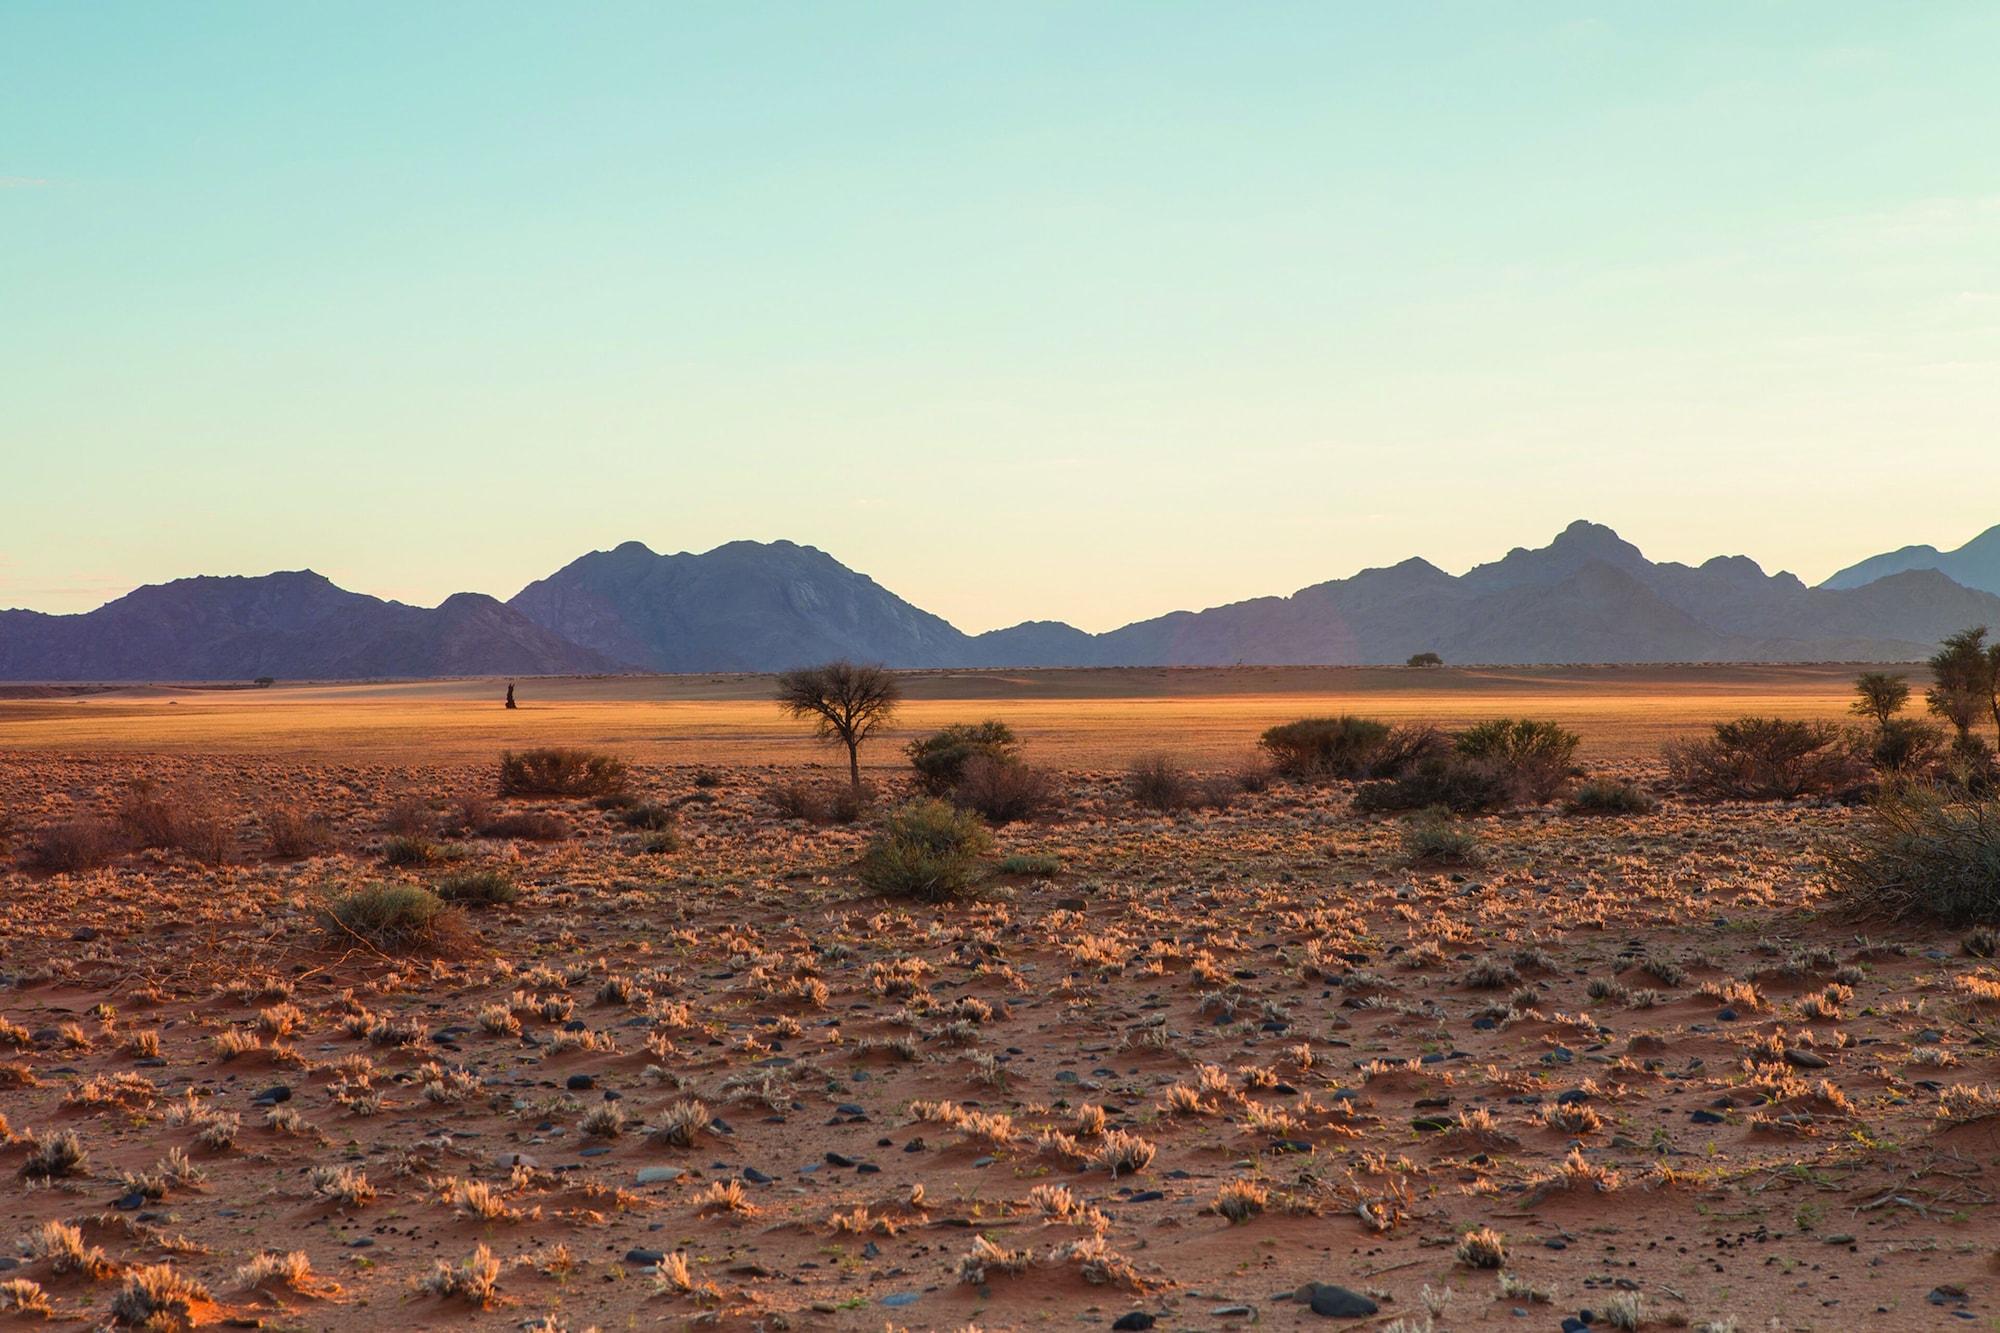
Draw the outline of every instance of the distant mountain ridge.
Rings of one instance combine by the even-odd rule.
[[[147,587],[79,616],[0,610],[0,679],[57,681],[291,679],[775,670],[840,656],[909,668],[1389,664],[1429,650],[1459,664],[1740,661],[1904,661],[1925,657],[1945,635],[1978,623],[2000,627],[2000,594],[1962,584],[1935,566],[1878,556],[1880,575],[1840,587],[1850,570],[1813,589],[1790,573],[1767,574],[1747,556],[1717,556],[1697,566],[1654,562],[1608,527],[1579,520],[1541,548],[1519,548],[1456,577],[1417,557],[1276,596],[1154,617],[1098,635],[1044,620],[970,636],[809,545],[736,541],[703,553],[659,554],[637,541],[582,556],[505,601],[464,592],[429,610],[342,590],[312,571],[187,579]],[[1999,527],[1941,560],[1971,552],[1968,569],[2000,546]]]
[[[2000,525],[1995,525],[1953,551],[1944,552],[1931,545],[1914,545],[1868,558],[1832,575],[1819,586],[1830,589],[1858,588],[1890,575],[1913,570],[1936,570],[1962,586],[2000,595]]]

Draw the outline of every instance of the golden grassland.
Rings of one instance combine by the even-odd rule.
[[[1148,751],[1167,750],[1195,764],[1224,763],[1247,752],[1266,726],[1301,716],[1344,713],[1454,726],[1501,715],[1556,720],[1584,735],[1584,757],[1603,760],[1655,755],[1662,741],[1744,713],[1797,718],[1844,718],[1854,666],[1831,664],[1795,666],[1629,666],[1412,670],[1384,668],[1277,668],[910,672],[903,677],[908,700],[868,757],[878,765],[896,765],[901,740],[950,722],[992,717],[1011,724],[1036,762],[1066,767],[1115,766]],[[798,764],[828,757],[770,702],[771,679],[752,675],[703,676],[531,679],[517,682],[523,707],[510,713],[498,706],[506,682],[490,680],[280,685],[264,690],[138,686],[91,694],[0,698],[0,750],[282,754],[307,757],[479,759],[509,745],[600,745],[647,763]]]

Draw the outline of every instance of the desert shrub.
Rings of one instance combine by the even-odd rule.
[[[2000,802],[1944,787],[1911,784],[1892,787],[1879,796],[1861,822],[1853,843],[1835,862],[1841,898],[1847,907],[1866,915],[1957,924],[2000,921]]]
[[[626,764],[612,755],[579,749],[553,747],[503,753],[500,763],[499,791],[507,796],[578,797],[602,796],[623,790],[630,776]]]
[[[724,779],[722,775],[716,771],[703,769],[696,772],[691,779],[692,785],[698,789],[710,789],[717,788],[723,785]]]
[[[324,912],[327,931],[339,938],[358,939],[384,951],[440,949],[460,941],[464,929],[457,911],[431,890],[415,885],[375,884],[356,889],[333,901]]]
[[[333,821],[323,813],[300,811],[285,807],[270,807],[262,812],[261,819],[272,855],[284,859],[298,859],[327,853],[336,846],[337,836]]]
[[[233,841],[227,821],[201,796],[186,793],[168,794],[149,783],[139,783],[126,793],[113,815],[130,846],[181,851],[204,864],[216,864],[227,859]]]
[[[847,783],[791,779],[771,783],[764,789],[764,799],[782,818],[803,820],[816,825],[845,825],[857,822],[865,812],[871,795],[865,787],[858,793]]]
[[[918,788],[930,796],[948,797],[961,783],[968,765],[975,759],[1006,759],[1014,757],[1016,739],[1010,727],[1000,721],[988,721],[975,724],[955,724],[908,743],[906,753],[915,772]]]
[[[1346,715],[1335,717],[1306,718],[1266,729],[1259,741],[1279,775],[1295,780],[1316,781],[1335,779],[1353,780],[1397,777],[1423,759],[1436,756],[1448,748],[1448,739],[1433,728],[1393,726],[1372,719]]]
[[[1507,781],[1487,764],[1455,756],[1436,756],[1422,759],[1411,770],[1396,778],[1364,783],[1355,789],[1353,807],[1357,813],[1379,813],[1440,807],[1459,813],[1486,811],[1507,805],[1510,793]]]
[[[982,858],[992,847],[992,836],[977,816],[939,800],[925,799],[908,803],[889,813],[865,850],[860,865],[860,878],[868,888],[887,895],[938,903],[958,896],[975,880]]]
[[[1888,774],[1915,776],[1933,772],[1945,761],[1948,745],[1946,735],[1935,726],[1916,719],[1890,717],[1881,722],[1869,745],[1869,761],[1878,771]]]
[[[405,796],[394,801],[385,809],[378,823],[380,831],[393,837],[422,838],[432,831],[434,813],[428,801],[412,796]]]
[[[1571,796],[1565,808],[1572,814],[1613,815],[1641,815],[1651,813],[1655,807],[1653,799],[1631,782],[1598,777],[1582,783]]]
[[[445,903],[484,905],[512,903],[519,899],[521,891],[509,875],[497,870],[467,870],[444,876],[432,884],[432,891]]]
[[[1241,793],[1258,794],[1269,790],[1275,774],[1274,768],[1266,758],[1250,758],[1238,767],[1234,775],[1234,784]]]
[[[0,809],[0,856],[11,850],[16,830],[15,822],[12,814],[4,809]]]
[[[997,867],[1000,873],[1012,876],[1047,878],[1053,877],[1060,872],[1062,863],[1058,857],[1049,854],[1015,853],[1002,858]]]
[[[126,849],[123,832],[110,821],[99,819],[73,819],[46,826],[36,832],[29,850],[29,858],[36,867],[52,873],[66,872],[70,873],[101,868]]]
[[[996,825],[1031,819],[1058,804],[1058,790],[1054,779],[1044,770],[1027,765],[1009,755],[975,755],[966,761],[948,799],[956,806],[973,811]]]
[[[559,841],[567,838],[571,831],[569,825],[561,817],[546,811],[526,811],[502,815],[488,820],[477,830],[482,836],[490,838],[545,842]]]
[[[119,1324],[148,1329],[181,1329],[193,1327],[196,1307],[211,1300],[210,1293],[201,1283],[179,1273],[168,1263],[133,1268],[126,1273],[123,1284],[113,1295],[111,1306],[112,1319]]]
[[[1573,760],[1581,738],[1552,722],[1523,719],[1497,719],[1481,722],[1456,736],[1453,747],[1459,755],[1490,768],[1507,784],[1511,798],[1518,803],[1543,804],[1561,793],[1573,776]]]
[[[1804,796],[1842,794],[1856,789],[1866,777],[1866,767],[1853,736],[1828,723],[1771,718],[1747,717],[1715,724],[1710,738],[1668,743],[1664,752],[1670,779],[1692,795],[1706,799],[1791,799]]]
[[[638,802],[613,812],[612,817],[613,822],[624,828],[642,831],[672,831],[677,825],[678,819],[674,810],[656,803]]]
[[[1192,778],[1169,755],[1153,754],[1135,760],[1128,771],[1126,782],[1126,793],[1133,802],[1165,813],[1195,805],[1198,793]]]
[[[1456,823],[1448,809],[1433,807],[1422,811],[1407,822],[1402,832],[1402,851],[1407,862],[1417,865],[1473,864],[1481,857],[1478,836]]]

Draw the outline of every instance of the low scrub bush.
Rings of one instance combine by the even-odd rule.
[[[954,805],[975,812],[996,825],[1032,819],[1060,803],[1056,781],[1044,770],[1032,767],[1009,755],[976,755],[965,763],[949,798]]]
[[[976,724],[956,724],[910,742],[905,751],[915,772],[918,788],[931,797],[949,797],[962,783],[968,766],[976,759],[1005,760],[1015,757],[1016,739],[1010,727],[1000,721],[988,721]]]
[[[626,829],[657,832],[674,830],[677,825],[677,815],[672,808],[649,802],[637,802],[613,811],[611,818],[613,822]]]
[[[124,833],[108,820],[86,818],[63,821],[38,829],[29,848],[29,859],[37,868],[53,873],[73,873],[103,867],[126,849]]]
[[[1153,754],[1135,760],[1128,771],[1126,782],[1127,796],[1136,803],[1157,811],[1170,812],[1190,807],[1197,802],[1198,790],[1192,777],[1170,757],[1163,754]]]
[[[440,859],[441,849],[427,838],[409,835],[398,835],[389,838],[384,842],[382,856],[385,863],[392,866],[405,867],[429,865]]]
[[[1453,755],[1426,758],[1400,777],[1365,783],[1356,788],[1352,804],[1357,813],[1386,813],[1439,807],[1458,813],[1482,812],[1506,806],[1511,796],[1507,781],[1489,765]]]
[[[1946,760],[1949,744],[1944,731],[1918,719],[1892,717],[1883,722],[1870,740],[1868,761],[1881,773],[1906,777],[1917,777],[1937,772]]]
[[[323,813],[300,811],[285,807],[271,807],[262,812],[261,819],[272,856],[284,859],[298,859],[325,854],[333,850],[337,843],[337,833],[332,820]]]
[[[971,813],[934,798],[911,802],[890,813],[865,849],[860,866],[861,882],[878,893],[928,902],[946,901],[964,892],[976,878],[983,858],[992,847],[992,838],[983,822]]]
[[[1050,854],[1016,853],[1003,857],[996,867],[1000,873],[1012,876],[1051,878],[1060,872],[1062,863],[1058,857]]]
[[[461,915],[434,892],[422,886],[379,884],[356,889],[334,900],[325,911],[325,926],[339,940],[358,940],[385,952],[414,951],[445,951],[464,942],[466,932]]]
[[[1944,787],[1900,784],[1881,793],[1861,822],[1853,843],[1835,863],[1842,902],[1859,914],[1956,925],[2000,920],[2000,802]]]
[[[1655,807],[1653,799],[1631,782],[1604,778],[1590,779],[1578,786],[1569,799],[1566,808],[1569,813],[1581,815],[1642,815],[1651,813]]]
[[[227,859],[233,842],[228,823],[210,803],[196,794],[167,794],[147,782],[134,786],[121,801],[113,816],[129,846],[180,851],[205,864],[218,864]]]
[[[604,796],[624,790],[630,777],[626,763],[608,754],[580,749],[554,747],[503,753],[500,763],[499,790],[505,796],[576,797]]]
[[[432,890],[440,900],[450,904],[490,905],[512,903],[521,898],[520,890],[510,876],[498,870],[470,870],[446,875],[432,884]]]
[[[1453,741],[1454,751],[1465,759],[1488,767],[1505,782],[1514,803],[1543,804],[1560,795],[1574,777],[1574,756],[1581,738],[1552,722],[1523,719],[1496,719],[1482,722],[1459,734]]]
[[[1764,800],[1847,794],[1859,788],[1867,778],[1867,767],[1853,735],[1829,723],[1784,719],[1747,717],[1715,724],[1711,736],[1697,740],[1670,742],[1663,750],[1670,779],[1691,795],[1708,800]]]
[[[764,799],[782,818],[803,820],[814,825],[844,825],[856,823],[866,811],[870,795],[866,788],[857,793],[849,783],[792,779],[772,783],[764,789]]]
[[[1443,734],[1429,727],[1396,727],[1371,719],[1347,715],[1304,719],[1267,728],[1259,742],[1279,775],[1298,781],[1351,780],[1398,777],[1421,760],[1441,754],[1449,745]]]

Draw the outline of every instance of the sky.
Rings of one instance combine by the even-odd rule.
[[[663,552],[782,537],[817,546],[968,631],[1050,617],[1098,631],[1152,614],[1290,590],[1419,554],[1454,572],[1592,518],[1664,560],[1740,553],[1814,581],[1859,558],[1916,541],[1956,547],[2000,518],[2000,4],[1978,3],[1024,3],[184,3],[5,0],[0,17],[0,604],[73,612],[168,577],[313,567],[347,588],[429,605],[462,588],[508,596],[584,552],[636,538]]]

